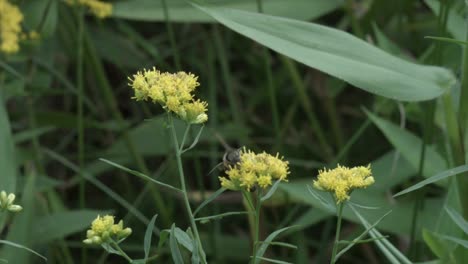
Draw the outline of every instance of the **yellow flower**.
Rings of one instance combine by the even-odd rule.
[[[89,9],[92,14],[101,19],[105,18],[111,15],[113,7],[112,4],[104,2],[97,0],[67,0],[67,3],[71,5],[79,4],[80,5],[85,6]]]
[[[265,189],[272,185],[272,179],[276,180],[287,181],[287,176],[289,173],[288,162],[279,157],[279,155],[273,156],[264,152],[259,154],[253,152],[245,148],[240,151],[240,162],[226,171],[227,177],[219,177],[222,187],[232,190],[241,190],[239,189],[249,190],[258,185],[260,188]]]
[[[19,42],[22,31],[21,28],[21,23],[23,20],[23,15],[17,6],[13,5],[9,1],[5,0],[0,0],[0,36],[1,38],[0,51],[11,54],[19,51]]]
[[[355,189],[365,188],[370,185],[374,183],[374,179],[371,170],[370,165],[366,167],[362,166],[350,168],[338,165],[338,167],[334,169],[330,170],[320,170],[317,180],[314,180],[313,184],[315,188],[325,191],[329,192],[333,192],[337,204],[349,200],[351,192]]]
[[[182,72],[173,73],[161,72],[154,68],[151,70],[140,71],[133,75],[133,79],[129,78],[131,82],[129,85],[133,88],[135,94],[133,98],[138,101],[143,100],[145,101],[150,100],[155,103],[159,103],[166,111],[174,113],[180,118],[190,124],[199,124],[204,123],[208,120],[207,111],[207,102],[193,99],[193,93],[199,85],[196,76],[190,73]]]
[[[110,215],[106,215],[102,217],[98,215],[96,219],[91,223],[91,229],[87,230],[87,238],[83,242],[87,244],[101,244],[106,243],[112,240],[118,243],[120,242],[131,234],[131,228],[123,228],[123,222],[121,219],[118,224],[114,224],[114,218],[116,217]]]

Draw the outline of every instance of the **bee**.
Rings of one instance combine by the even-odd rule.
[[[239,149],[231,149],[227,150],[223,156],[223,160],[222,163],[224,167],[224,170],[227,170],[231,168],[231,167],[235,167],[240,161],[240,156],[241,148],[237,148]]]
[[[240,161],[240,156],[241,148],[236,149],[232,148],[229,148],[224,154],[222,160],[223,161],[219,163],[208,173],[210,174],[215,170],[220,167],[220,170],[224,172],[236,166]]]

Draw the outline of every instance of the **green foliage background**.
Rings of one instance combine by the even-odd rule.
[[[221,161],[226,145],[283,154],[291,166],[290,182],[281,185],[262,213],[262,237],[292,224],[301,227],[280,234],[281,240],[297,245],[297,250],[271,247],[266,255],[294,263],[327,263],[334,235],[335,212],[311,195],[307,188],[321,168],[341,164],[349,166],[371,164],[376,184],[370,188],[353,193],[352,203],[375,208],[359,210],[371,224],[391,209],[393,211],[376,226],[395,247],[368,244],[356,246],[340,259],[340,263],[409,263],[395,254],[396,249],[413,262],[440,263],[464,263],[468,259],[465,220],[451,216],[450,212],[467,217],[467,180],[464,166],[456,173],[449,170],[466,164],[468,101],[468,57],[460,44],[424,38],[434,36],[466,41],[465,4],[463,0],[366,0],[362,1],[318,0],[209,0],[192,3],[182,0],[131,0],[113,1],[114,8],[112,18],[100,20],[59,0],[16,1],[25,16],[23,28],[41,33],[38,43],[25,43],[18,54],[0,57],[0,188],[19,194],[24,211],[9,221],[0,217],[0,227],[8,223],[1,238],[30,247],[46,256],[49,263],[120,263],[120,259],[104,254],[101,249],[83,247],[84,232],[97,214],[113,213],[135,231],[122,247],[131,255],[143,256],[143,236],[152,216],[158,214],[153,241],[174,222],[184,230],[188,225],[180,197],[102,162],[98,158],[104,158],[142,172],[160,181],[178,186],[176,166],[162,110],[155,105],[134,102],[127,78],[137,71],[154,66],[163,71],[188,71],[200,76],[199,97],[209,102],[209,120],[197,147],[186,155],[184,164],[193,205],[199,205],[207,195],[219,189],[218,172],[207,173]],[[246,263],[250,254],[248,221],[241,214],[201,225],[201,233],[210,263]],[[227,191],[201,213],[207,215],[238,210],[243,206],[240,194]],[[1,247],[0,258],[13,263],[40,263],[44,261],[23,250],[6,246]],[[343,239],[351,240],[365,229],[351,210],[344,209]],[[417,182],[444,172],[452,176],[398,198],[391,196]],[[158,255],[153,263],[171,263],[169,246],[158,247],[154,241],[150,255]],[[182,134],[182,123],[175,127]],[[331,197],[320,193],[325,201]]]

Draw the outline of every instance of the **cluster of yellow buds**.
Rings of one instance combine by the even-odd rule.
[[[98,215],[98,217],[93,221],[91,225],[91,229],[87,230],[87,238],[82,243],[89,244],[94,244],[99,245],[107,243],[114,241],[114,242],[118,243],[128,237],[133,231],[129,228],[124,228],[122,219],[116,225],[114,222],[114,216],[106,215],[102,217]]]
[[[15,194],[12,193],[8,194],[4,191],[1,191],[0,194],[0,211],[7,211],[5,210],[12,212],[18,212],[22,210],[22,207],[19,205],[13,204],[16,197]]]
[[[374,179],[371,170],[370,165],[366,166],[361,166],[350,168],[338,165],[338,167],[334,169],[330,170],[320,170],[317,180],[313,182],[314,187],[320,190],[329,192],[333,192],[337,204],[338,204],[350,199],[350,193],[355,189],[365,188],[369,186],[374,183]]]
[[[282,157],[280,159],[279,154],[273,156],[264,152],[259,154],[257,154],[245,148],[243,148],[240,153],[240,161],[236,165],[232,166],[226,171],[227,177],[219,177],[222,187],[232,190],[239,190],[243,189],[248,191],[255,186],[257,186],[264,189],[272,185],[272,181],[275,180],[287,181],[287,177],[289,173],[288,161],[284,161]]]
[[[154,68],[151,70],[145,70],[133,75],[133,79],[129,78],[131,82],[130,86],[134,89],[135,95],[133,98],[137,100],[150,100],[155,103],[159,103],[166,111],[175,113],[180,118],[190,124],[200,124],[208,121],[207,110],[207,103],[199,100],[195,100],[192,94],[199,85],[196,76],[190,73],[182,72],[173,73],[161,72]]]
[[[101,19],[108,17],[112,14],[112,11],[113,7],[111,3],[108,3],[97,0],[67,0],[67,3],[71,5],[76,5],[76,4],[84,6],[88,8],[92,14]]]
[[[23,20],[23,15],[20,10],[17,6],[12,4],[7,0],[0,0],[0,36],[1,40],[0,49],[1,52],[9,54],[15,53],[19,51],[19,43],[22,32],[21,24]]]

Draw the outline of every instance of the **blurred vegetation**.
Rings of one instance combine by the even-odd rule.
[[[264,256],[294,263],[328,263],[333,244],[336,214],[307,191],[319,169],[371,164],[376,184],[367,189],[354,192],[351,201],[370,224],[392,210],[376,227],[387,239],[357,245],[340,258],[339,263],[468,263],[466,219],[468,214],[466,152],[468,145],[468,53],[464,52],[467,30],[465,1],[459,0],[236,0],[212,0],[188,2],[181,0],[132,0],[108,1],[113,5],[111,17],[98,18],[85,6],[57,0],[9,0],[23,12],[22,32],[38,32],[38,38],[24,37],[17,53],[0,53],[0,189],[16,193],[24,211],[10,218],[0,215],[1,238],[33,249],[48,258],[48,263],[125,263],[119,258],[83,244],[89,224],[99,214],[113,213],[134,231],[121,247],[130,255],[141,259],[146,227],[157,213],[150,263],[172,263],[169,245],[158,247],[159,235],[173,223],[185,230],[189,225],[180,196],[99,160],[103,158],[141,172],[167,184],[179,186],[177,167],[167,124],[160,106],[133,101],[128,77],[145,68],[171,72],[184,71],[199,75],[198,98],[207,101],[209,119],[196,147],[183,156],[190,201],[195,209],[207,196],[220,188],[220,169],[208,174],[221,161],[226,149],[244,146],[257,151],[278,152],[290,162],[289,183],[282,183],[263,209],[260,224],[262,237],[287,226],[301,226],[280,234],[280,240],[298,246],[296,250],[272,246]],[[209,263],[247,263],[251,254],[248,219],[241,214],[198,225]],[[242,195],[235,192],[225,192],[202,211],[201,216],[242,210]],[[349,208],[344,208],[341,239],[352,240],[368,227]],[[20,248],[1,245],[0,259],[15,263],[43,263],[42,259]],[[440,173],[445,179],[400,197],[393,197],[397,192]],[[175,122],[177,133],[183,134],[182,122]],[[0,20],[7,14],[0,8]],[[189,137],[195,139],[196,129]]]

